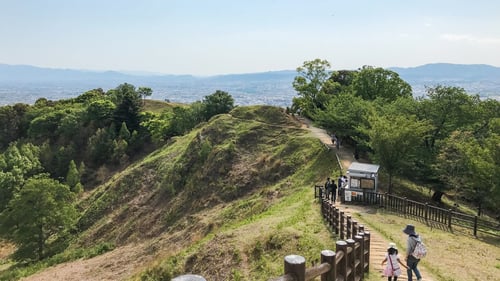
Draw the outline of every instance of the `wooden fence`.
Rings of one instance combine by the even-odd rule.
[[[320,276],[322,281],[359,281],[364,279],[364,274],[369,272],[370,248],[370,233],[364,229],[364,226],[359,224],[348,215],[341,211],[325,198],[321,202],[321,210],[324,218],[333,231],[341,240],[336,241],[336,251],[326,250],[321,251],[321,255],[320,264],[307,268],[305,258],[299,255],[287,255],[284,259],[284,275],[274,278],[268,279],[271,281],[303,281],[312,280]],[[205,281],[204,277],[197,275],[184,275],[172,279],[178,281]]]
[[[451,231],[454,227],[459,227],[469,229],[476,238],[479,232],[495,236],[500,236],[500,224],[484,220],[479,219],[478,216],[470,215],[455,211],[456,210],[442,208],[425,203],[419,202],[387,193],[379,193],[364,191],[361,196],[352,196],[350,202],[342,201],[345,204],[353,204],[376,205],[388,211],[393,212],[408,217],[413,217],[423,219],[427,224],[436,223],[444,225]],[[324,188],[320,185],[315,185],[315,197],[321,198],[325,198]]]
[[[340,236],[340,240],[336,242],[336,252],[329,250],[325,250],[321,252],[321,264],[306,269],[305,264],[305,258],[297,255],[290,255],[285,257],[284,264],[284,275],[270,280],[275,281],[303,281],[312,280],[320,275],[322,281],[356,281],[364,279],[364,274],[369,272],[370,246],[370,233],[364,229],[364,226],[359,224],[348,215],[341,211],[325,198],[321,202],[322,215],[334,233]]]

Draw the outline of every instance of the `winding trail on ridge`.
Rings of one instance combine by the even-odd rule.
[[[327,147],[334,150],[338,161],[343,173],[348,169],[352,162],[358,162],[354,157],[354,152],[349,146],[340,146],[338,150],[333,143],[329,134],[323,129],[314,127],[311,121],[305,118],[296,116],[297,119],[302,123],[302,127],[307,129]],[[364,228],[369,231],[371,236],[370,253],[370,266],[371,270],[377,272],[377,274],[383,277],[381,262],[384,259],[387,248],[390,241],[375,230],[367,227]],[[346,213],[366,213],[370,211],[370,208],[357,205],[350,205],[342,204],[338,201],[334,204],[339,208]],[[419,270],[423,277],[422,281],[431,281],[436,280],[423,266],[419,266]],[[402,273],[398,278],[398,280],[407,280],[406,270],[402,267]],[[404,250],[400,248],[400,257],[404,264],[404,258],[402,254]]]

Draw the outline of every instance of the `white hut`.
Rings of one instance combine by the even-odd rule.
[[[380,166],[375,164],[370,164],[355,162],[353,162],[348,169],[346,173],[348,180],[348,185],[350,190],[367,191],[376,192],[378,185],[378,171]]]

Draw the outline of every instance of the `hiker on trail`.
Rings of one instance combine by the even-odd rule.
[[[331,140],[333,145],[336,145],[337,141],[337,138],[335,133],[334,132],[331,136]]]
[[[338,182],[338,188],[345,187],[345,186],[347,183],[347,177],[345,175],[341,175],[340,177],[339,175]]]
[[[336,202],[337,194],[337,185],[332,180],[331,187],[331,197],[333,202]]]
[[[345,186],[347,183],[347,178],[345,176],[341,175],[338,179],[338,197],[339,197],[341,202],[344,203],[344,194]]]
[[[328,177],[326,182],[325,183],[324,187],[325,189],[326,194],[326,198],[329,200],[331,196],[330,193],[331,195],[332,187],[332,183],[330,179],[330,177]]]
[[[403,230],[404,233],[408,235],[406,251],[406,255],[405,259],[407,267],[408,281],[412,281],[412,272],[414,272],[417,279],[417,281],[421,281],[422,279],[421,275],[417,267],[420,260],[413,256],[412,254],[416,247],[417,243],[421,242],[421,238],[419,236],[415,231],[414,225],[408,224]]]
[[[387,263],[383,271],[384,275],[384,276],[388,277],[388,281],[397,281],[398,275],[399,277],[402,273],[400,266],[400,265],[406,268],[407,268],[401,261],[398,255],[398,251],[395,243],[389,243],[389,248],[388,246],[387,252],[384,259],[381,264],[383,267],[386,262],[388,262]]]

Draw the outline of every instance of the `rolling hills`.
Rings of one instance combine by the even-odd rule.
[[[203,275],[209,280],[263,280],[282,273],[282,258],[291,251],[300,250],[301,255],[315,260],[320,250],[334,245],[327,228],[322,224],[318,206],[312,198],[311,184],[320,182],[338,168],[331,151],[327,149],[295,120],[278,108],[269,106],[236,107],[230,114],[217,116],[187,135],[179,137],[114,176],[107,182],[86,195],[79,204],[81,215],[78,225],[78,230],[65,251],[52,259],[54,266],[22,280],[47,280],[56,276],[60,280],[168,280],[175,276],[189,272]],[[81,252],[96,251],[87,257]],[[24,270],[23,275],[33,273]]]
[[[20,65],[12,65],[0,64],[0,105],[12,104],[21,102],[31,104],[42,97],[52,100],[72,98],[90,89],[95,88],[111,89],[124,82],[142,86],[152,87],[153,91],[152,99],[189,103],[199,100],[204,96],[219,90],[228,91],[235,99],[236,104],[243,105],[264,104],[284,107],[290,106],[296,93],[292,86],[293,79],[297,74],[295,70],[272,71],[266,72],[220,75],[201,77],[189,75],[176,75],[122,72],[116,71],[96,71],[65,69],[54,69]],[[488,65],[464,65],[444,63],[437,63],[413,67],[393,67],[388,69],[396,72],[411,85],[414,91],[414,96],[424,96],[426,86],[434,86],[438,84],[462,87],[469,93],[498,99],[500,95],[500,68]]]

